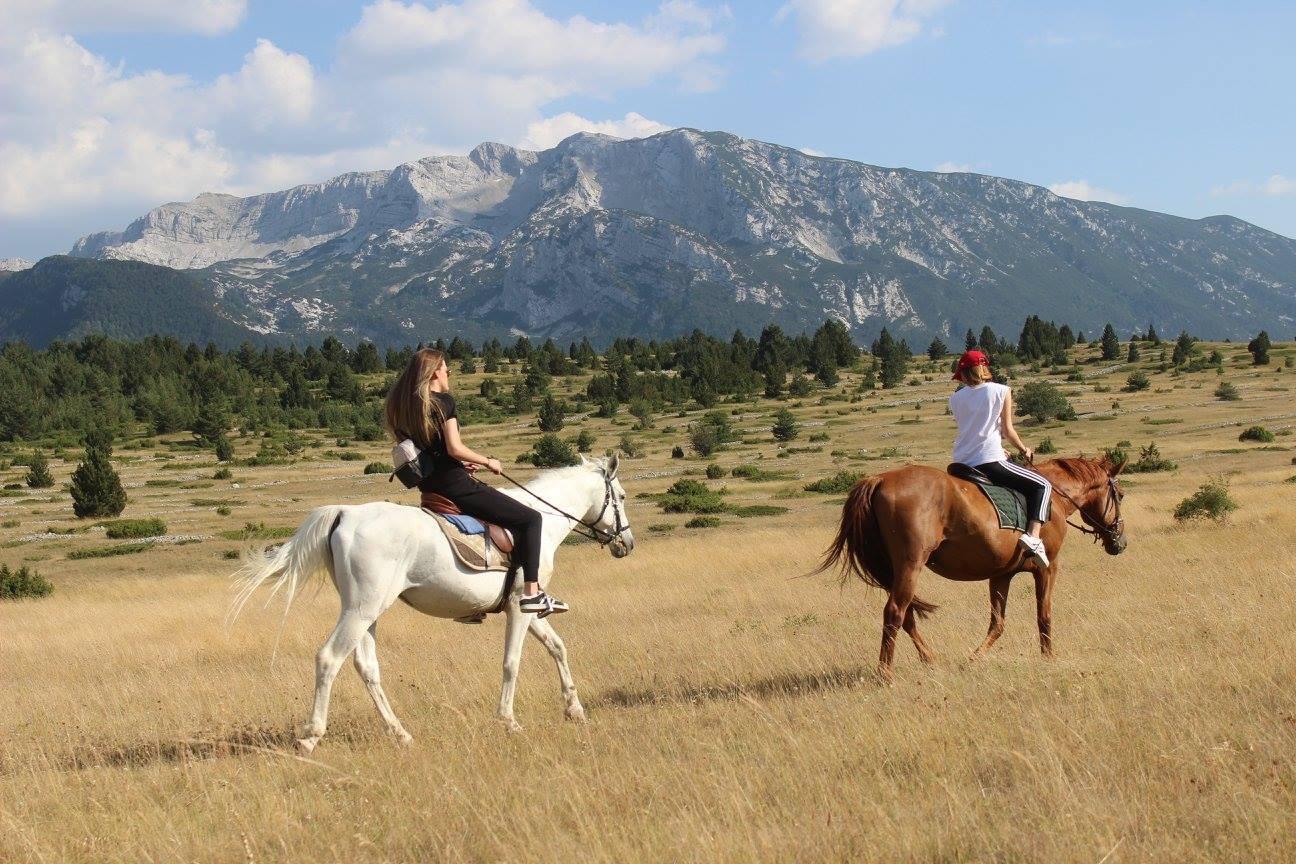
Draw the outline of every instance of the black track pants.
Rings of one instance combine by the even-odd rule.
[[[1045,522],[1049,520],[1052,487],[1049,481],[1037,472],[1029,468],[1005,460],[1000,462],[988,462],[975,467],[995,483],[1021,492],[1027,497],[1027,513],[1030,520]]]
[[[437,493],[453,501],[465,515],[496,524],[512,532],[514,540],[513,561],[521,566],[525,583],[537,582],[542,538],[542,517],[540,513],[495,489],[476,480],[464,470],[446,470],[429,477],[420,484],[420,491]]]

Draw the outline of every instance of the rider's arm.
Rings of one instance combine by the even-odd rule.
[[[1006,395],[1000,418],[1002,434],[1019,452],[1025,456],[1029,453],[1029,449],[1021,440],[1013,424],[1013,400],[1011,390],[1009,390]]]
[[[442,426],[442,434],[445,443],[447,455],[454,459],[469,463],[486,466],[495,473],[500,473],[501,468],[498,460],[482,455],[467,447],[462,440],[459,433],[459,425],[456,418],[450,418]]]

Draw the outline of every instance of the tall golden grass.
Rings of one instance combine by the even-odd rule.
[[[563,548],[555,590],[575,611],[553,620],[568,644],[590,725],[563,723],[554,665],[535,642],[525,652],[517,710],[526,732],[509,736],[491,719],[500,676],[502,621],[472,627],[427,619],[399,605],[379,622],[379,656],[389,697],[416,742],[406,750],[393,744],[350,668],[338,678],[329,733],[310,760],[293,755],[291,737],[310,709],[312,656],[337,614],[332,589],[298,602],[271,664],[279,607],[249,613],[231,630],[223,627],[235,541],[214,539],[115,558],[66,561],[67,551],[107,543],[97,532],[20,542],[3,552],[10,564],[29,560],[58,586],[51,599],[0,605],[0,861],[539,861],[543,860],[1274,861],[1296,860],[1296,513],[1292,438],[1280,436],[1281,450],[1238,445],[1235,425],[1291,412],[1290,371],[1252,370],[1231,358],[1227,377],[1244,391],[1240,404],[1212,400],[1215,374],[1154,377],[1155,389],[1138,394],[1085,393],[1072,399],[1081,412],[1123,402],[1115,418],[1022,432],[1032,443],[1049,434],[1064,453],[1154,439],[1179,470],[1127,478],[1130,551],[1113,559],[1075,533],[1066,543],[1054,609],[1055,661],[1040,659],[1029,578],[1013,584],[1005,636],[985,661],[968,662],[988,623],[987,588],[923,575],[922,594],[943,607],[923,630],[941,659],[925,668],[902,636],[893,688],[872,680],[880,634],[881,592],[825,577],[805,578],[834,528],[841,496],[796,496],[802,484],[844,467],[873,471],[911,460],[943,465],[952,423],[942,415],[945,380],[796,410],[809,432],[829,431],[823,450],[775,460],[766,404],[737,406],[748,444],[720,454],[722,466],[754,461],[789,476],[760,483],[725,480],[734,501],[784,504],[790,513],[692,531],[642,498],[631,505],[639,549],[621,562],[590,544]],[[133,487],[130,515],[164,515],[174,533],[210,534],[256,520],[288,525],[318,503],[396,496],[381,477],[361,478],[357,463],[318,461],[291,468],[235,468],[239,490]],[[688,418],[661,417],[643,437],[649,454],[624,468],[629,494],[660,491],[698,461],[668,458]],[[1226,474],[1241,508],[1228,522],[1176,524],[1169,511],[1209,476]],[[63,500],[3,504],[9,543],[72,519]],[[201,478],[142,461],[121,466],[128,485],[161,476]],[[510,455],[528,446],[514,427],[472,430]],[[187,503],[196,495],[243,499],[230,518]],[[608,447],[624,429],[590,421]],[[866,408],[909,397],[927,400],[917,413],[912,405]]]

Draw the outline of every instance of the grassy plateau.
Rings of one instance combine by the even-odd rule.
[[[599,455],[628,435],[642,455],[622,464],[638,549],[620,562],[589,542],[562,548],[552,589],[573,611],[551,620],[565,639],[590,723],[565,723],[553,663],[537,642],[526,645],[516,708],[525,731],[510,735],[492,718],[500,680],[502,618],[475,627],[426,618],[399,603],[379,621],[378,650],[388,697],[416,741],[407,749],[392,742],[349,663],[335,685],[328,735],[308,760],[291,747],[312,699],[313,657],[338,612],[332,587],[298,598],[272,660],[283,606],[254,604],[230,629],[223,624],[237,551],[250,542],[276,542],[317,504],[416,499],[363,464],[388,459],[386,442],[338,444],[321,429],[291,464],[248,466],[259,442],[233,433],[236,459],[219,481],[215,459],[178,435],[119,441],[113,459],[131,498],[123,518],[164,520],[167,534],[119,541],[72,513],[66,485],[79,453],[50,459],[55,488],[17,490],[0,501],[0,562],[33,567],[56,586],[52,597],[0,602],[0,862],[291,861],[559,861],[1282,862],[1296,860],[1296,388],[1295,345],[1282,343],[1261,368],[1237,345],[1222,344],[1223,373],[1159,371],[1152,348],[1134,365],[1095,360],[1096,345],[1075,348],[1084,380],[1019,368],[1012,385],[1049,379],[1068,395],[1077,420],[1017,426],[1032,446],[1050,438],[1059,455],[1093,454],[1124,441],[1133,459],[1151,442],[1174,469],[1125,476],[1129,551],[1112,558],[1075,531],[1066,542],[1054,605],[1055,661],[1040,658],[1030,578],[1013,582],[1006,634],[984,661],[967,660],[988,626],[987,586],[923,575],[921,594],[942,607],[923,629],[940,660],[928,668],[901,634],[893,687],[875,683],[883,594],[827,575],[806,578],[835,528],[845,492],[804,490],[843,471],[871,474],[910,462],[944,466],[952,439],[947,363],[918,362],[897,389],[860,391],[857,373],[801,399],[721,402],[740,438],[708,459],[671,457],[703,409],[663,410],[643,429],[625,412],[608,420],[573,413],[560,437],[590,429]],[[515,477],[535,472],[512,461],[540,436],[531,416],[463,430],[473,447],[502,455]],[[713,518],[666,512],[655,498],[686,476],[725,494]],[[1223,520],[1174,520],[1175,505],[1220,476],[1240,508]],[[781,444],[771,434],[774,413],[785,406],[800,423],[799,437]],[[475,394],[483,375],[451,375],[454,388]],[[1274,432],[1273,443],[1238,441],[1255,424]],[[1122,392],[1136,369],[1149,373],[1149,388]],[[579,377],[554,380],[558,393],[584,390]],[[22,482],[24,467],[0,471],[3,483]],[[1236,386],[1237,400],[1213,395],[1221,381]]]

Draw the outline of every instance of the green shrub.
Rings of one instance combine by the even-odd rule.
[[[580,459],[571,445],[561,440],[556,434],[546,433],[535,442],[531,450],[519,458],[537,467],[544,468],[564,467],[578,464]]]
[[[1195,518],[1209,518],[1219,522],[1240,507],[1228,493],[1227,482],[1222,476],[1210,479],[1205,483],[1191,496],[1181,501],[1174,510],[1174,518],[1180,522]]]
[[[675,530],[677,526],[669,523],[656,523],[648,526],[648,531],[656,533],[668,533]]]
[[[672,448],[671,455],[671,459],[681,459],[685,458],[685,454],[684,450],[681,446],[677,445]]]
[[[740,517],[746,518],[779,515],[788,512],[789,508],[774,505],[758,504],[732,508],[731,512]]]
[[[215,441],[215,455],[218,461],[224,462],[233,460],[235,455],[233,445],[223,431]]]
[[[384,462],[374,461],[367,464],[362,472],[366,475],[377,474],[390,474],[390,466]]]
[[[696,516],[685,523],[685,528],[710,528],[719,526],[722,522],[721,518],[714,516]]]
[[[713,463],[708,465],[705,472],[708,479],[721,479],[727,474],[726,470],[718,464]]]
[[[217,480],[231,480],[233,477],[232,473],[229,468],[223,467],[218,469],[212,474],[212,479]]]
[[[122,519],[106,524],[106,536],[111,539],[128,539],[154,537],[164,535],[167,530],[165,523],[159,518],[146,518],[144,519]]]
[[[1015,397],[1016,413],[1022,416],[1029,416],[1041,423],[1051,419],[1074,420],[1076,416],[1074,410],[1065,396],[1053,383],[1045,381],[1032,381],[1021,387]]]
[[[1035,449],[1035,453],[1045,455],[1057,453],[1057,448],[1051,438],[1045,437]]]
[[[249,522],[241,529],[221,532],[219,536],[229,540],[267,540],[284,539],[292,536],[298,530],[293,526],[267,527],[264,522],[253,523]]]
[[[1135,392],[1145,390],[1149,388],[1151,383],[1146,373],[1141,370],[1137,370],[1127,377],[1126,385],[1124,389],[1128,392]]]
[[[786,408],[782,408],[776,413],[774,423],[771,429],[772,436],[778,441],[785,442],[793,440],[799,436],[800,426],[794,414]]]
[[[48,596],[53,592],[54,586],[37,572],[24,565],[16,570],[11,570],[8,565],[0,565],[0,600],[13,600]]]
[[[686,478],[675,482],[658,501],[665,513],[698,513],[703,514],[720,512],[726,509],[721,492],[711,489],[702,482]]]
[[[1236,401],[1240,399],[1240,394],[1236,386],[1228,382],[1221,382],[1214,392],[1214,396],[1223,401]]]
[[[803,487],[805,491],[828,494],[840,494],[850,491],[863,475],[858,473],[843,470],[828,478],[824,478],[808,484]]]
[[[596,439],[594,435],[590,430],[582,429],[577,436],[574,443],[576,448],[579,453],[587,453],[591,452],[594,446]]]
[[[825,442],[830,440],[830,435],[826,432],[817,432],[812,434],[808,437],[808,441],[812,442]]]
[[[49,470],[48,458],[40,451],[35,451],[28,461],[29,470],[26,475],[25,480],[27,486],[34,489],[53,487],[55,482]]]
[[[782,472],[773,472],[764,470],[753,464],[742,464],[732,469],[732,476],[755,482],[763,482],[787,479],[788,475]]]
[[[1139,459],[1127,465],[1124,470],[1128,473],[1148,473],[1173,470],[1177,467],[1175,463],[1161,456],[1155,441],[1145,447],[1141,448]]]
[[[215,508],[216,513],[221,516],[228,516],[232,514],[232,508],[227,505],[222,505]]]
[[[1271,443],[1275,441],[1274,433],[1261,426],[1256,425],[1248,428],[1239,435],[1239,441],[1248,441],[1266,443]]]
[[[152,548],[157,544],[151,542],[143,542],[139,543],[120,544],[112,546],[75,550],[68,554],[69,560],[78,560],[108,557],[139,553]]]

